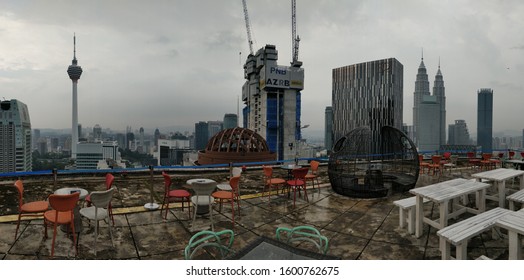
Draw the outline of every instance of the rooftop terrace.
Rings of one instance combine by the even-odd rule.
[[[321,185],[320,191],[308,189],[309,203],[298,197],[295,209],[286,195],[272,195],[271,203],[261,194],[263,173],[259,168],[249,169],[243,173],[240,185],[242,197],[240,217],[236,216],[234,227],[231,220],[231,209],[225,203],[221,213],[214,212],[215,230],[232,229],[235,234],[233,249],[238,251],[259,236],[274,237],[276,228],[280,226],[292,227],[300,225],[312,225],[328,237],[330,246],[328,253],[344,260],[439,260],[441,256],[438,248],[439,244],[435,229],[425,225],[423,237],[417,239],[405,229],[400,229],[398,209],[391,202],[401,198],[411,196],[410,192],[393,194],[385,198],[361,199],[346,197],[335,193],[330,187],[326,165],[319,168]],[[166,220],[162,219],[159,211],[148,211],[142,206],[151,200],[149,188],[152,181],[155,202],[160,203],[163,193],[163,179],[159,172],[155,172],[152,179],[149,172],[117,173],[114,185],[119,189],[112,201],[115,217],[115,226],[113,230],[114,248],[111,244],[106,224],[102,222],[98,242],[98,254],[93,254],[94,226],[88,226],[86,221],[78,237],[78,254],[75,258],[70,239],[64,232],[58,232],[55,248],[55,259],[106,260],[147,260],[184,259],[183,251],[191,236],[200,230],[209,229],[207,220],[198,217],[194,230],[191,229],[191,222],[187,210],[183,212],[178,208],[171,208]],[[4,177],[0,182],[0,260],[30,260],[49,259],[52,238],[44,239],[44,232],[41,219],[23,221],[18,239],[14,239],[17,215],[17,199],[13,183],[16,178]],[[23,178],[26,188],[25,199],[29,201],[37,199],[44,199],[60,187],[81,187],[90,191],[103,189],[104,173],[92,174],[58,175],[56,182],[51,175],[34,176]],[[470,240],[467,258],[474,259],[482,255],[497,259],[508,259],[507,239],[492,240],[488,233]],[[169,172],[173,177],[175,185],[183,185],[190,178],[210,178],[222,183],[229,173],[202,169],[196,172]],[[416,187],[459,177],[470,178],[471,173],[478,172],[465,168],[445,172],[441,177],[421,174]],[[425,210],[438,215],[438,206],[428,203]],[[199,259],[215,259],[214,255],[202,254]],[[285,170],[275,169],[277,176],[286,176]],[[488,202],[488,209],[497,206]]]

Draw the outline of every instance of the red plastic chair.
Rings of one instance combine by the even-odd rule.
[[[107,173],[106,175],[105,182],[106,190],[107,190],[111,189],[115,178],[113,174]],[[111,203],[110,203],[108,207],[109,217],[110,215],[112,222],[113,227],[114,225],[114,220]],[[86,196],[85,201],[86,202],[88,207],[91,206],[91,196],[90,194]]]
[[[490,153],[485,153],[483,154],[482,155],[482,159],[480,162],[481,168],[482,170],[485,166],[486,171],[488,169],[490,169],[494,166],[494,162],[491,160],[492,154]]]
[[[320,188],[318,178],[318,169],[320,162],[313,160],[310,163],[311,172],[310,172],[305,176],[306,184],[308,180],[312,182],[312,187],[314,190],[315,182],[316,182],[319,193],[320,193]]]
[[[474,152],[467,152],[468,162],[470,167],[472,167],[479,166],[480,164],[481,159],[476,158]]]
[[[515,152],[513,151],[509,151],[509,160],[512,160],[515,155]]]
[[[419,167],[422,173],[426,173],[424,171],[424,169],[428,169],[427,170],[429,174],[429,167],[430,163],[428,162],[424,162],[424,158],[423,154],[419,154],[418,156],[419,160]]]
[[[164,187],[165,187],[163,203],[160,211],[161,215],[165,205],[164,219],[167,219],[167,214],[169,207],[170,202],[182,202],[182,212],[184,209],[184,203],[187,202],[188,204],[189,217],[191,217],[191,204],[190,200],[191,194],[187,190],[183,189],[175,189],[171,190],[172,181],[170,176],[166,173],[162,171],[162,175],[164,179]]]
[[[234,227],[235,215],[235,209],[234,205],[235,201],[236,201],[239,214],[240,216],[240,197],[239,186],[240,176],[235,176],[237,177],[232,177],[229,182],[230,187],[231,186],[232,190],[230,191],[225,191],[221,190],[213,192],[211,196],[214,198],[219,200],[219,213],[220,211],[221,213],[222,209],[223,200],[229,200],[231,204],[232,214],[232,222]]]
[[[68,229],[70,229],[73,236],[73,242],[72,244],[75,248],[75,257],[78,253],[75,229],[74,226],[74,209],[77,205],[79,198],[80,193],[77,192],[72,194],[66,195],[61,195],[51,194],[49,197],[49,203],[52,209],[45,212],[44,215],[45,238],[47,238],[47,224],[53,224],[53,236],[51,253],[50,257],[52,258],[54,255],[54,250],[57,231],[57,225],[69,225]]]
[[[432,176],[433,175],[435,175],[437,168],[439,172],[440,175],[441,173],[441,160],[442,156],[438,155],[433,155],[432,158],[432,162],[429,166],[428,172],[429,174],[429,170],[433,170]]]
[[[308,168],[298,168],[292,170],[293,179],[289,180],[285,183],[290,187],[290,191],[293,190],[293,206],[295,207],[296,196],[296,192],[301,190],[302,188],[304,191],[304,195],[305,199],[309,202],[308,199],[306,185],[305,180],[305,176],[308,174],[309,170]]]
[[[271,192],[273,188],[277,189],[277,190],[286,183],[286,180],[285,180],[281,178],[274,178],[273,175],[273,168],[270,166],[263,166],[264,176],[264,186],[268,189],[268,193],[269,201],[270,203],[271,196]]]
[[[24,188],[22,180],[17,180],[14,184],[18,192],[19,198],[19,212],[17,225],[15,233],[15,241],[16,239],[20,224],[21,218],[22,216],[39,217],[43,215],[45,211],[49,210],[49,205],[48,201],[36,201],[24,203],[23,198]]]

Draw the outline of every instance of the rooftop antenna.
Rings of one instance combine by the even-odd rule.
[[[421,56],[422,61],[423,59],[423,48],[421,48],[422,53]]]

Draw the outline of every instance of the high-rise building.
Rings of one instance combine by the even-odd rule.
[[[77,84],[80,77],[82,73],[82,68],[77,64],[76,53],[76,36],[74,36],[74,54],[72,62],[72,65],[69,66],[67,72],[69,76],[72,81],[72,132],[71,155],[72,159],[76,159],[78,139],[79,138],[78,127],[78,116],[77,93]]]
[[[295,158],[297,149],[292,149],[301,138],[301,129],[305,127],[301,126],[301,91],[304,87],[304,70],[301,62],[296,61],[289,66],[277,65],[278,53],[274,45],[267,45],[257,51],[255,55],[249,55],[244,66],[244,76],[246,80],[242,88],[242,100],[245,105],[243,109],[243,121],[244,127],[254,131],[265,139],[271,152],[276,152],[278,160],[287,160]]]
[[[429,81],[425,65],[422,56],[415,82],[414,101],[413,110],[414,142],[420,151],[435,151],[440,149],[440,146],[446,144],[446,105],[445,90],[443,78],[440,68],[440,61],[434,83],[432,95],[429,90]]]
[[[31,125],[28,108],[24,103],[15,99],[10,100],[5,100],[0,102],[0,172],[17,172],[32,171],[32,144]]]
[[[41,136],[41,132],[40,129],[34,129],[33,132],[32,143],[33,141],[33,149],[36,149],[37,147],[38,140],[39,140]]]
[[[448,126],[448,145],[470,145],[471,143],[469,131],[466,122],[463,120],[455,120],[455,123]]]
[[[478,96],[477,109],[477,146],[481,146],[482,152],[488,153],[492,153],[493,120],[493,89],[483,88],[477,92]]]
[[[383,126],[391,126],[401,130],[403,122],[403,65],[394,58],[384,59],[337,68],[332,70],[332,96],[333,118],[333,138],[335,142],[340,138],[357,127],[366,126],[371,129],[372,151],[380,151],[380,131]]]
[[[236,114],[229,113],[224,115],[223,124],[223,129],[226,129],[238,127],[238,118],[237,114]]]
[[[221,121],[208,121],[208,138],[206,141],[206,145],[208,140],[212,137],[219,132],[223,130],[223,122]]]
[[[122,159],[118,148],[118,141],[100,141],[98,142],[82,142],[78,144],[78,150],[76,162],[76,169],[99,169],[100,161],[108,160],[109,159],[118,162]]]
[[[324,143],[325,147],[328,152],[332,150],[333,144],[333,111],[332,106],[327,106],[325,110],[325,132]]]
[[[201,121],[195,124],[195,149],[197,150],[201,150],[205,149],[206,146],[209,139],[209,135],[208,124],[209,123]]]
[[[100,125],[98,124],[96,124],[93,128],[93,139],[96,141],[101,141],[102,139],[102,129]]]

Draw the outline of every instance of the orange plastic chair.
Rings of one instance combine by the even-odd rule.
[[[161,215],[165,205],[164,219],[167,219],[167,214],[169,207],[169,202],[173,202],[182,201],[182,212],[184,209],[184,203],[187,202],[188,204],[189,217],[191,217],[191,204],[190,200],[191,194],[187,190],[181,189],[175,189],[171,190],[172,181],[170,176],[166,173],[162,171],[162,175],[164,179],[164,187],[165,187],[163,203],[160,211]]]
[[[482,154],[482,160],[480,161],[481,169],[485,168],[487,169],[485,170],[490,169],[494,166],[494,162],[491,160],[492,154],[490,153],[486,153]]]
[[[428,162],[424,162],[424,158],[423,154],[420,154],[418,155],[419,159],[419,166],[422,173],[424,173],[424,169],[428,169],[427,170],[429,174],[429,167],[430,163]]]
[[[433,170],[432,176],[433,175],[435,175],[437,168],[439,172],[440,175],[441,173],[441,158],[443,158],[439,155],[433,155],[432,158],[432,162],[429,166],[429,169],[432,170]],[[429,172],[429,170],[428,169],[428,174]]]
[[[318,178],[318,169],[320,162],[313,160],[310,163],[311,172],[306,175],[305,178],[306,184],[308,180],[312,182],[312,188],[314,189],[315,184],[315,180],[317,185],[318,191],[320,194],[320,188]]]
[[[472,167],[479,166],[480,164],[481,159],[476,158],[474,152],[467,152],[468,162],[471,168]]]
[[[287,181],[281,178],[274,178],[273,175],[273,168],[270,166],[263,166],[264,176],[264,186],[268,189],[268,193],[269,201],[270,203],[271,195],[271,191],[274,187],[278,191],[279,187],[283,186],[286,182]]]
[[[21,217],[24,216],[38,217],[43,215],[43,213],[49,209],[49,205],[48,201],[36,201],[24,203],[23,198],[24,188],[22,180],[17,180],[14,184],[18,192],[19,198],[19,212],[17,225],[15,233],[15,239],[16,241],[18,231],[20,225]]]
[[[57,225],[69,225],[68,229],[70,229],[73,236],[73,244],[71,245],[75,247],[75,257],[78,253],[78,249],[76,245],[76,235],[74,225],[74,209],[77,205],[79,199],[80,193],[76,192],[76,193],[65,195],[61,195],[51,194],[49,197],[49,203],[52,209],[45,212],[44,215],[45,238],[47,238],[47,224],[53,224],[53,236],[51,254],[51,259],[54,255],[54,250],[57,231]]]
[[[233,190],[229,191],[225,191],[221,190],[213,192],[211,196],[214,198],[219,200],[219,213],[220,211],[221,213],[222,209],[223,200],[229,200],[231,204],[232,214],[232,222],[234,227],[235,215],[235,211],[234,202],[236,201],[239,214],[240,216],[240,197],[239,186],[240,176],[234,176],[236,177],[231,177],[229,184]]]
[[[293,178],[294,179],[289,180],[286,182],[289,187],[293,190],[293,205],[295,208],[296,194],[296,193],[298,189],[299,193],[302,188],[304,190],[304,194],[305,200],[309,202],[308,199],[306,186],[305,181],[305,177],[309,171],[309,169],[307,168],[298,168],[292,170]]]
[[[111,189],[115,178],[113,174],[107,173],[106,175],[105,182],[106,190],[107,190]],[[111,203],[110,203],[108,207],[109,217],[110,215],[112,222],[113,227],[114,225],[114,220]],[[91,194],[87,195],[84,201],[86,202],[88,207],[91,206]]]
[[[450,163],[451,159],[452,152],[451,154],[451,152],[444,152],[442,156],[441,162],[439,162],[443,165],[449,163]]]

